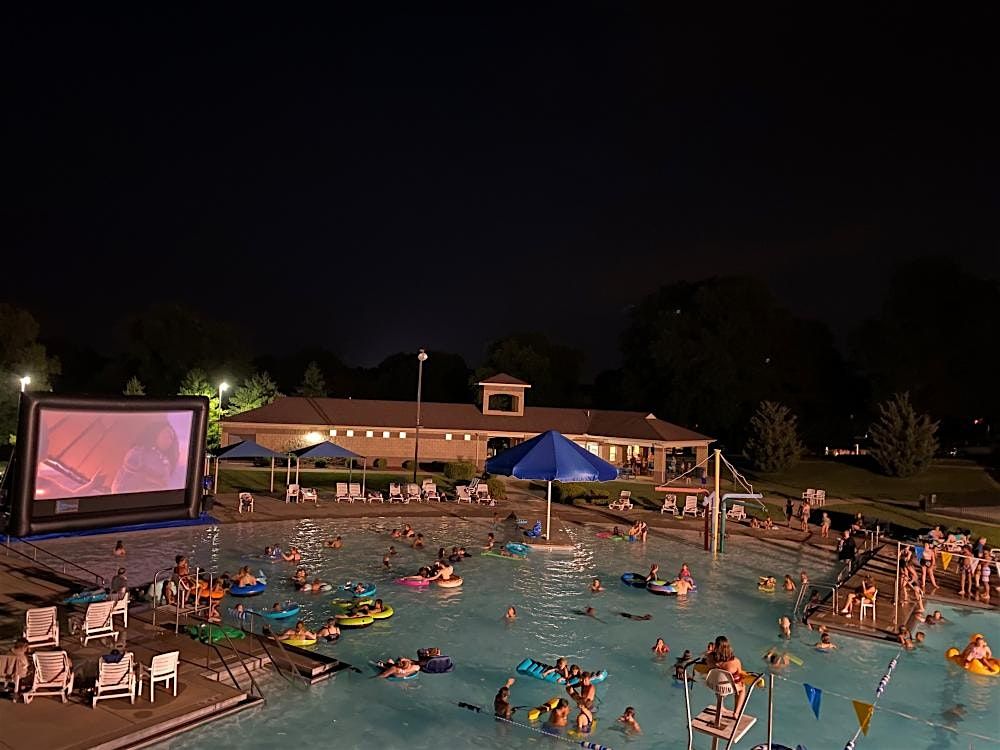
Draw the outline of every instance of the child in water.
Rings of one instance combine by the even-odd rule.
[[[655,643],[651,650],[658,657],[666,656],[670,651],[669,647],[662,638],[658,638]]]
[[[674,665],[674,681],[683,682],[685,678],[685,670],[686,664],[691,660],[692,655],[690,650],[685,650],[682,655],[678,657]]]

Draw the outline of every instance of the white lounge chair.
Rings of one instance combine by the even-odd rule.
[[[388,501],[389,503],[396,502],[404,502],[405,500],[399,483],[392,482],[389,486],[389,492]]]
[[[476,501],[483,505],[492,506],[496,506],[496,501],[490,494],[488,484],[484,483],[480,483],[476,488],[475,497]]]
[[[63,703],[67,702],[73,688],[74,677],[70,660],[66,652],[59,650],[32,653],[32,657],[34,669],[33,682],[31,688],[23,694],[24,703],[28,704],[36,695],[59,695]]]
[[[480,483],[480,479],[478,478],[473,478],[470,482],[468,486],[470,494],[474,494],[477,490]]]
[[[254,512],[254,498],[252,494],[248,492],[240,492],[238,496],[238,512],[241,514],[245,512]]]
[[[130,602],[130,596],[128,591],[124,591],[118,598],[114,599],[114,605],[111,611],[111,620],[113,624],[115,615],[120,615],[123,619],[123,627],[128,628],[128,609]]]
[[[748,517],[745,511],[745,506],[741,504],[735,504],[728,509],[726,515],[728,520],[740,521],[744,520]]]
[[[80,624],[81,642],[85,647],[90,640],[109,637],[116,641],[119,634],[114,628],[112,617],[112,612],[116,603],[112,601],[105,601],[101,602],[95,602],[87,605],[86,612]]]
[[[425,481],[423,485],[423,489],[425,500],[428,501],[434,500],[440,502],[441,498],[438,494],[436,484]]]
[[[426,493],[430,487],[435,487],[435,484],[433,480],[429,478],[425,478],[421,484],[421,491]]]
[[[27,610],[23,635],[28,642],[29,649],[46,646],[59,646],[59,628],[57,607],[34,608]]]
[[[363,492],[362,494],[361,483],[349,483],[349,495],[351,502],[359,502],[363,503],[365,499]]]
[[[633,509],[633,504],[630,499],[631,492],[627,490],[622,490],[618,499],[610,502],[608,506],[608,510],[623,511],[627,511]]]
[[[150,703],[155,702],[155,683],[160,682],[165,683],[165,687],[169,687],[172,681],[173,695],[177,697],[177,686],[179,655],[179,650],[155,655],[149,667],[139,663],[138,696],[142,696],[144,680],[148,678],[150,683]]]
[[[367,490],[365,501],[369,503],[379,502],[380,503],[384,503],[385,499],[381,492],[372,490]]]
[[[664,500],[663,505],[660,510],[661,514],[668,512],[675,517],[679,512],[676,500],[676,496],[672,494],[667,494]]]
[[[408,483],[406,486],[406,503],[415,502],[419,503],[421,499],[420,487],[414,483]]]
[[[286,496],[285,503],[294,502],[299,502],[299,496],[300,488],[299,484],[289,484],[286,489]]]
[[[349,494],[348,483],[339,482],[335,484],[335,498],[336,502],[352,502]]]
[[[685,497],[685,503],[682,512],[682,517],[689,515],[697,518],[700,514],[698,502],[698,497],[695,495],[689,495]]]
[[[302,502],[312,502],[318,505],[318,491],[314,488],[302,488],[300,496]]]
[[[456,499],[458,503],[466,502],[471,504],[473,501],[469,486],[456,486]]]
[[[96,708],[97,701],[112,698],[128,698],[134,705],[136,694],[136,681],[134,665],[134,653],[126,652],[118,662],[108,663],[103,658],[98,661],[99,670],[92,700],[92,707]]]

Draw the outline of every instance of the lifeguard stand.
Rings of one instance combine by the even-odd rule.
[[[694,750],[694,733],[698,732],[712,737],[712,750],[718,750],[721,740],[726,741],[725,748],[728,750],[741,740],[757,722],[757,718],[746,714],[746,708],[754,689],[761,680],[761,674],[753,674],[751,683],[745,687],[746,697],[739,712],[735,712],[737,689],[735,681],[729,672],[719,669],[707,669],[706,686],[715,693],[716,700],[715,705],[707,707],[692,717],[691,705],[690,686],[694,680],[693,673],[698,664],[705,668],[704,660],[698,659],[685,666],[685,698],[688,726],[688,750]],[[734,711],[727,712],[724,707],[725,698],[733,696]],[[691,677],[687,675],[691,669]]]

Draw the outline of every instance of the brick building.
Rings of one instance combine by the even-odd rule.
[[[421,463],[465,459],[482,468],[487,458],[501,450],[544,431],[554,429],[613,464],[628,467],[662,481],[705,459],[711,438],[640,412],[525,406],[525,394],[530,384],[500,373],[479,383],[482,404],[422,402],[419,456]],[[273,450],[285,452],[327,439],[370,459],[385,458],[390,466],[398,466],[414,457],[416,402],[328,398],[282,397],[267,405],[222,420],[222,445],[249,438]]]

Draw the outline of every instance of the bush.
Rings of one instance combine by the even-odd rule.
[[[498,478],[489,478],[486,483],[491,497],[497,500],[502,500],[506,499],[506,483],[502,480]]]
[[[448,462],[444,467],[444,475],[449,479],[453,481],[468,481],[475,477],[477,473],[477,469],[474,463],[462,461]]]
[[[378,469],[383,469],[387,467],[387,459],[383,458],[375,458],[372,464],[373,468]]]
[[[405,460],[402,464],[402,469],[408,471],[412,471],[414,468],[414,462],[411,460]]]
[[[323,459],[318,459],[314,461],[314,468],[319,469],[325,469],[327,466],[327,461]]]
[[[607,499],[609,496],[607,490],[601,488],[599,484],[567,483],[562,483],[556,482],[553,486],[553,499],[562,503],[571,503],[577,499],[585,499],[589,500],[598,499]]]

